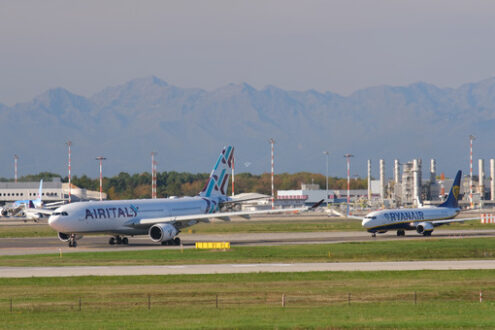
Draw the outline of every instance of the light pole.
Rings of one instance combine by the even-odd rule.
[[[274,146],[275,140],[272,138],[270,138],[269,141],[271,145],[271,208],[274,209]]]
[[[18,160],[19,158],[17,154],[15,155],[14,156],[14,175],[15,183],[17,183],[18,173]]]
[[[344,157],[346,158],[347,162],[347,216],[349,216],[350,212],[350,158],[355,156],[351,154],[345,154]]]
[[[68,176],[69,194],[69,203],[71,203],[71,148],[72,142],[70,141],[66,142],[66,143],[68,147]]]
[[[470,201],[470,207],[472,208],[474,207],[473,200],[473,162],[472,158],[473,154],[473,141],[475,140],[475,136],[471,135],[469,136],[470,142],[470,193],[469,197]]]
[[[155,158],[156,152],[151,152],[152,166],[152,191],[151,195],[152,199],[156,199],[157,198],[157,194],[156,190],[157,186],[156,167],[157,163],[155,160]]]
[[[327,210],[329,206],[328,189],[328,172],[329,156],[329,152],[327,151],[323,151],[323,155],[324,153],[326,156],[326,195],[325,200],[326,198]]]
[[[99,156],[95,158],[99,161],[100,179],[100,192],[99,196],[100,202],[102,199],[102,161],[105,160],[106,160],[106,158],[102,156]]]

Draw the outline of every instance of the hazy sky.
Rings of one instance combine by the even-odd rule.
[[[229,0],[201,1],[87,1],[37,1],[1,0],[0,5],[0,102],[9,105],[28,100],[50,88],[62,86],[77,94],[89,96],[105,87],[143,76],[155,75],[172,84],[184,87],[198,87],[210,90],[232,82],[246,82],[259,89],[271,84],[285,89],[330,91],[347,95],[358,89],[375,85],[406,85],[420,80],[444,87],[457,87],[464,83],[478,81],[495,75],[495,1],[349,1],[288,1],[256,0],[240,1]]]

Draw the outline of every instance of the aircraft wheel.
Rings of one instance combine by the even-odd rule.
[[[405,231],[403,230],[398,230],[397,232],[397,236],[405,236]]]
[[[122,239],[122,244],[127,245],[128,243],[128,239],[129,238],[125,237]]]
[[[180,238],[179,237],[175,237],[173,241],[175,245],[179,246],[181,242]]]
[[[112,245],[116,244],[115,243],[115,239],[116,238],[112,237],[109,239],[109,244]]]
[[[168,245],[170,245],[168,243],[170,242],[166,241],[163,241],[162,240],[161,245],[165,245],[163,246]]]
[[[77,247],[77,241],[74,240],[73,244],[72,242],[72,247],[75,247],[73,248]]]
[[[122,244],[122,240],[120,236],[116,236],[116,243],[118,244]]]

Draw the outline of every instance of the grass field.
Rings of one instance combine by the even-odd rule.
[[[170,249],[130,251],[108,252],[85,252],[64,254],[61,259],[60,254],[0,256],[0,266],[63,266],[86,265],[164,265],[189,264],[233,263],[306,262],[385,261],[431,260],[452,259],[495,259],[495,238],[437,239],[433,238],[427,240],[379,241],[327,244],[290,245],[278,246],[235,246],[228,250],[222,250]]]
[[[387,327],[428,328],[495,328],[495,271],[478,270],[474,271],[337,272],[288,273],[158,276],[3,279],[0,283],[0,322],[2,328],[166,328],[328,328],[332,327],[361,328]],[[480,289],[484,298],[483,303],[478,302]],[[281,303],[285,296],[285,308]]]
[[[286,220],[271,220],[232,222],[214,222],[207,224],[199,224],[186,229],[185,233],[211,234],[216,233],[252,233],[275,232],[305,232],[346,231],[362,231],[361,221],[353,219],[330,218],[325,219]],[[47,225],[28,225],[6,226],[2,225],[0,228],[0,238],[19,237],[56,237],[56,232]],[[495,229],[495,224],[482,224],[478,221],[469,221],[462,224],[452,224],[436,228],[435,230],[452,229]]]

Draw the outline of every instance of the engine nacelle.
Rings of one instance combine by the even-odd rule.
[[[173,225],[169,224],[156,224],[149,228],[149,235],[150,239],[154,242],[158,242],[167,241],[173,239],[179,232]]]
[[[71,234],[68,234],[59,232],[58,234],[58,238],[62,241],[64,242],[68,242],[70,240]],[[79,240],[79,239],[83,238],[83,235],[76,234],[75,236],[75,240]]]
[[[427,232],[431,232],[430,233],[433,231],[434,227],[430,222],[420,222],[416,227],[416,231],[420,234]]]

